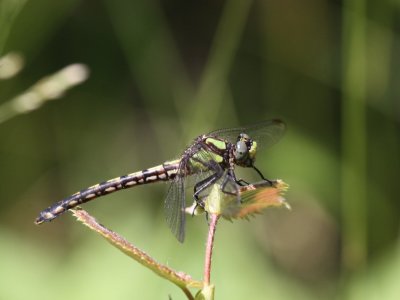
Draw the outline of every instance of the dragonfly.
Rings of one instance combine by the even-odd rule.
[[[237,178],[235,172],[236,166],[254,169],[263,180],[272,184],[255,165],[256,154],[262,147],[269,147],[277,142],[282,136],[286,127],[284,121],[273,119],[242,127],[220,129],[196,137],[190,145],[186,148],[178,159],[167,161],[157,166],[111,179],[82,190],[50,206],[41,212],[35,221],[35,225],[51,221],[68,210],[102,196],[124,189],[146,184],[164,181],[171,181],[164,203],[166,220],[172,232],[181,243],[185,239],[185,229],[186,187],[189,183],[188,178],[194,178],[193,196],[196,202],[200,207],[204,207],[204,195],[214,184],[219,184],[222,192],[240,197],[240,187],[247,185],[246,181]]]

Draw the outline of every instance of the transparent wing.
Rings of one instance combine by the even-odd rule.
[[[199,182],[206,179],[214,173],[218,172],[222,172],[220,165],[215,161],[216,156],[210,152],[205,145],[195,144],[190,147],[190,154],[182,158],[176,177],[171,183],[164,204],[166,220],[172,232],[180,242],[183,242],[185,237],[185,216],[186,198],[185,200],[186,188],[188,185],[194,187]],[[204,192],[209,189],[208,187]]]
[[[179,242],[183,243],[185,236],[185,181],[182,172],[181,166],[175,178],[170,185],[165,201],[164,205],[166,221],[172,232],[175,235]]]
[[[210,132],[209,135],[222,138],[232,143],[235,143],[240,133],[246,133],[254,140],[259,144],[260,148],[264,148],[269,147],[276,143],[283,135],[285,131],[286,126],[284,122],[277,119],[270,120],[264,121],[250,125],[234,128],[230,128],[222,129]]]

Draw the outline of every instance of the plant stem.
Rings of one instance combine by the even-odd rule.
[[[342,87],[343,91],[342,106],[342,153],[343,157],[342,166],[342,215],[343,231],[342,264],[346,272],[351,272],[361,269],[366,262],[367,256],[367,212],[366,189],[366,110],[365,102],[366,94],[366,73],[367,69],[366,44],[366,0],[346,0],[344,6],[343,29],[343,76]]]
[[[210,285],[211,262],[212,258],[212,253],[215,234],[217,223],[218,223],[219,215],[215,214],[210,214],[210,220],[208,236],[206,247],[205,259],[204,272],[204,285],[206,286]]]
[[[194,280],[188,275],[182,272],[177,272],[166,266],[159,263],[154,259],[143,251],[136,247],[121,236],[115,232],[98,223],[96,219],[90,215],[83,209],[78,208],[71,211],[77,219],[89,228],[103,236],[106,240],[121,251],[158,275],[168,280],[181,288],[189,300],[194,299],[188,288],[188,286],[196,288],[202,288],[203,284],[201,282]]]

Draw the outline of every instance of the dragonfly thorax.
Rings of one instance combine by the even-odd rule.
[[[257,143],[250,138],[247,134],[243,133],[242,133],[238,136],[236,144],[234,146],[233,152],[234,156],[235,164],[244,167],[252,167],[255,160],[256,151],[257,147]]]

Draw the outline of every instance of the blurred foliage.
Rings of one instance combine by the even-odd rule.
[[[140,293],[142,299],[164,298],[183,299],[183,295],[174,287],[118,253],[67,215],[39,228],[32,225],[37,213],[55,201],[91,184],[154,165],[178,156],[194,136],[210,130],[279,117],[288,123],[288,132],[281,142],[258,156],[257,166],[270,178],[281,178],[292,186],[287,195],[292,211],[273,209],[249,222],[221,222],[217,231],[212,279],[216,286],[216,299],[242,299],[252,293],[252,299],[399,299],[400,291],[397,279],[400,275],[398,179],[400,175],[399,96],[399,1],[273,1],[100,1],[0,0],[0,56],[16,51],[24,56],[25,66],[16,77],[0,81],[0,103],[4,104],[26,90],[41,78],[73,63],[85,63],[91,70],[88,81],[66,93],[63,98],[0,124],[0,236],[1,242],[0,299],[82,299],[133,299]],[[166,184],[156,184],[110,195],[84,206],[108,226],[122,234],[162,262],[200,278],[207,224],[203,217],[188,219],[187,241],[180,246],[165,224],[162,210]],[[245,173],[246,178],[256,179],[253,173]]]

